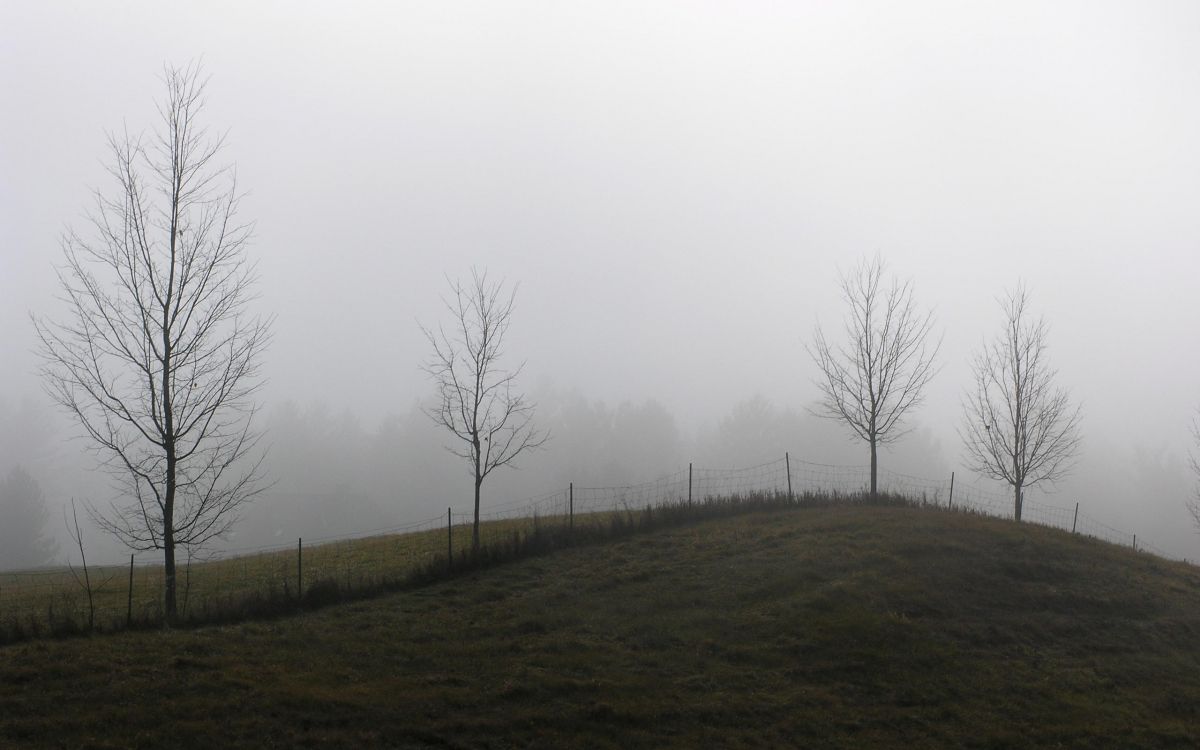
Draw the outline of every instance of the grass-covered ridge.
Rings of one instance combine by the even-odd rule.
[[[898,507],[830,506],[744,514],[559,551],[406,591],[287,618],[218,627],[17,644],[0,649],[0,746],[185,747],[333,746],[338,747],[900,747],[1194,747],[1200,745],[1200,570],[1054,530],[969,515]]]
[[[569,546],[606,541],[634,533],[740,513],[834,503],[863,502],[861,494],[755,492],[686,502],[667,497],[639,508],[620,503],[608,509],[577,514],[515,515],[481,523],[479,549],[472,545],[470,522],[450,527],[427,521],[397,532],[321,541],[302,549],[285,547],[179,566],[180,607],[174,626],[211,624],[290,614],[341,601],[369,597]],[[115,566],[0,573],[0,644],[43,636],[67,636],[164,626],[162,565],[125,566]],[[871,502],[889,504],[915,502],[897,495],[882,495]]]

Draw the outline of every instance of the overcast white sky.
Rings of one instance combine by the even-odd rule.
[[[278,316],[269,360],[270,396],[348,406],[364,418],[408,407],[431,390],[417,366],[427,353],[414,321],[437,321],[444,274],[465,275],[473,264],[521,284],[509,351],[528,359],[527,381],[577,388],[593,399],[660,398],[689,430],[714,421],[736,401],[759,392],[781,406],[802,408],[817,395],[804,345],[816,321],[838,325],[837,270],[878,251],[938,315],[945,365],[916,419],[934,430],[953,463],[957,455],[956,423],[970,352],[1000,324],[995,298],[1022,278],[1052,326],[1051,353],[1063,381],[1085,405],[1086,443],[1185,454],[1190,413],[1200,400],[1200,300],[1200,5],[1191,2],[803,3],[298,3],[67,3],[0,3],[0,386],[7,395],[37,394],[28,311],[51,311],[60,231],[80,221],[92,188],[105,188],[105,129],[152,129],[162,65],[201,59],[210,77],[208,123],[229,133],[227,157],[237,165],[262,277],[262,307]]]

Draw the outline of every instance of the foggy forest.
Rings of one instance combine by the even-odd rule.
[[[621,486],[672,472],[688,462],[729,467],[762,463],[788,452],[810,462],[863,465],[868,457],[847,430],[814,416],[818,377],[807,348],[815,325],[840,326],[839,274],[866,258],[882,257],[890,273],[911,282],[944,341],[923,405],[907,415],[908,437],[884,448],[883,464],[900,473],[941,480],[952,471],[973,482],[959,430],[971,355],[1000,326],[997,300],[1022,281],[1051,330],[1049,355],[1063,385],[1085,406],[1075,470],[1043,491],[1051,502],[1080,506],[1182,558],[1194,556],[1198,541],[1186,508],[1194,493],[1192,415],[1197,402],[1180,345],[1195,318],[1184,282],[1195,259],[1186,233],[1168,229],[1190,193],[1170,187],[1196,149],[1141,131],[1154,110],[1121,105],[1121,91],[1149,98],[1156,90],[1134,75],[1093,72],[1038,133],[1022,128],[1036,110],[1010,112],[1011,125],[991,131],[1002,141],[930,182],[897,149],[877,160],[858,155],[853,171],[918,181],[899,193],[882,185],[833,211],[824,210],[856,181],[852,169],[835,169],[840,148],[885,146],[871,131],[830,141],[835,116],[786,136],[773,132],[735,161],[722,124],[769,107],[792,107],[833,94],[814,82],[773,102],[765,88],[740,90],[706,126],[695,120],[649,162],[646,156],[678,123],[709,106],[707,96],[683,87],[635,129],[633,102],[657,95],[620,65],[596,80],[631,82],[609,131],[624,139],[627,172],[596,171],[609,157],[590,140],[600,89],[579,88],[573,98],[502,102],[491,97],[460,99],[505,122],[541,120],[553,137],[534,153],[532,137],[492,127],[450,149],[421,136],[407,114],[357,88],[334,93],[325,78],[309,76],[304,103],[329,94],[344,117],[303,108],[303,128],[278,127],[262,115],[277,87],[224,72],[217,50],[196,49],[209,84],[203,125],[227,136],[220,164],[236,166],[254,235],[246,250],[259,276],[255,311],[275,317],[258,414],[269,484],[222,544],[243,549],[299,536],[325,537],[394,526],[470,502],[470,480],[422,411],[434,394],[420,367],[429,356],[418,325],[436,322],[447,280],[481,268],[519,290],[507,354],[551,439],[492,480],[489,497],[510,502],[574,483]],[[44,68],[44,84],[8,76],[13,110],[28,114],[6,122],[2,306],[5,356],[0,364],[0,470],[9,480],[4,529],[16,542],[0,545],[0,568],[62,563],[67,550],[63,511],[70,498],[103,506],[114,492],[70,420],[42,393],[30,315],[54,312],[60,235],[84,217],[90,191],[105,191],[106,135],[121,127],[152,133],[164,62],[188,66],[190,58],[147,50],[113,61],[111,83],[69,81],[68,68]],[[890,139],[918,144],[921,96],[941,96],[924,121],[946,128],[1013,100],[1047,95],[1051,82],[1026,81],[1027,89],[964,89],[949,69],[930,74],[927,65],[947,51],[920,53],[869,86],[852,67],[844,74],[859,111],[840,114],[868,128],[873,108],[892,106]],[[1056,134],[1086,120],[1093,142],[1134,142],[1142,152],[1107,152],[1111,177],[1093,181],[1088,170],[1100,169],[1075,129],[1070,150]],[[1074,183],[1037,179],[1044,196],[983,183],[1039,174],[1051,152]],[[527,76],[540,52],[483,46],[476,51]],[[796,52],[770,44],[713,80],[726,81]],[[701,14],[693,34],[660,52],[661,62],[686,59],[686,45],[715,32]],[[466,84],[473,64],[464,60],[437,67],[444,92]],[[562,178],[548,169],[570,146],[571,203],[554,203]],[[333,32],[288,74],[300,78],[339,42]],[[56,117],[52,108],[67,99],[87,106],[88,117]],[[118,559],[123,546],[93,533],[98,557]],[[909,101],[887,105],[877,92],[888,84],[909,92]],[[482,203],[501,174],[523,186]],[[50,116],[71,135],[33,138]],[[426,105],[432,117],[448,117],[452,100],[434,97]],[[935,158],[949,158],[958,145],[921,143]],[[790,167],[818,154],[827,160],[797,177]],[[757,202],[731,200],[735,186],[753,184]],[[1090,118],[1091,106],[1125,111],[1119,119]],[[1158,183],[1120,177],[1162,169]],[[688,163],[709,173],[708,183],[682,172]],[[924,233],[914,219],[946,213]],[[451,130],[430,126],[429,138],[451,138]],[[34,101],[40,86],[65,95]],[[20,55],[27,41],[12,39],[7,54]],[[1163,200],[1150,200],[1146,185],[1161,185]],[[1022,65],[1053,53],[1038,46]],[[976,75],[1000,75],[979,61]],[[16,178],[37,162],[37,176]]]

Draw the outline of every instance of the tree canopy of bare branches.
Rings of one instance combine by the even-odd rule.
[[[858,438],[868,443],[870,452],[870,491],[873,497],[878,491],[878,446],[897,440],[907,432],[903,421],[906,414],[923,401],[925,388],[937,372],[935,362],[940,349],[940,340],[932,340],[932,312],[919,312],[915,304],[912,283],[892,277],[885,282],[885,265],[879,256],[859,263],[854,269],[842,274],[840,282],[843,297],[849,308],[845,323],[844,342],[835,345],[829,341],[819,324],[816,328],[812,345],[807,348],[820,373],[817,383],[823,397],[813,414],[842,422]]]
[[[1021,521],[1024,489],[1040,483],[1057,481],[1069,472],[1080,445],[1081,406],[1072,404],[1066,390],[1055,385],[1056,372],[1047,361],[1048,329],[1043,318],[1033,319],[1029,310],[1029,294],[1022,284],[1000,301],[1005,319],[1004,331],[980,352],[973,360],[974,389],[964,398],[964,420],[960,432],[973,470],[980,474],[1010,484],[1014,494],[1014,518]]]
[[[204,81],[197,66],[165,70],[166,98],[160,104],[161,127],[151,136],[110,135],[112,191],[97,191],[87,236],[69,231],[63,241],[65,260],[58,273],[65,309],[62,319],[35,318],[46,390],[56,402],[73,415],[122,492],[106,509],[91,508],[95,521],[135,550],[162,549],[165,567],[164,605],[168,622],[176,616],[175,548],[194,548],[229,531],[240,507],[262,488],[253,421],[261,355],[269,339],[270,321],[247,310],[254,297],[255,272],[245,253],[252,227],[237,218],[239,194],[233,169],[216,163],[224,139],[210,136],[200,122],[204,104]]]
[[[501,366],[504,341],[512,319],[516,287],[506,293],[503,282],[490,282],[486,273],[473,270],[470,284],[450,280],[451,295],[443,300],[452,320],[448,327],[440,326],[435,330],[421,327],[433,350],[432,356],[423,368],[435,382],[437,393],[435,405],[425,411],[431,419],[451,433],[455,439],[450,451],[469,463],[474,482],[474,519],[472,543],[474,551],[479,549],[480,498],[483,481],[496,469],[511,465],[520,455],[543,445],[549,436],[533,424],[534,406],[514,387],[523,365],[510,370]]]

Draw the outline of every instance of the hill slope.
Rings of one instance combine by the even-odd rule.
[[[786,745],[817,747],[1200,747],[1200,571],[1064,533],[961,514],[881,507],[835,507],[753,514],[559,552],[421,589],[281,620],[176,632],[131,633],[77,640],[21,644],[0,649],[0,746],[135,747],[427,747],[764,747]]]

